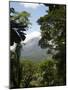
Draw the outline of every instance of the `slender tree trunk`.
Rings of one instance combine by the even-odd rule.
[[[21,47],[22,47],[20,43],[18,43],[16,47],[16,50],[15,50],[17,57],[17,65],[16,70],[17,68],[17,74],[16,72],[17,76],[17,88],[21,87],[20,86],[20,80],[21,82],[20,73],[20,59],[21,51]]]

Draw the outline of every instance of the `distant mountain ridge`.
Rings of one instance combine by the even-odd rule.
[[[38,44],[38,43],[40,39],[39,35],[38,37],[34,37],[26,42],[24,46],[22,47],[21,52],[21,58],[25,59],[38,61],[41,60],[47,59],[49,55],[47,55],[46,51],[48,50],[46,49],[42,49]]]

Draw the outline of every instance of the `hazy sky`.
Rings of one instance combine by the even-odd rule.
[[[49,8],[45,6],[42,4],[34,3],[30,3],[16,2],[10,2],[10,7],[12,7],[16,10],[15,11],[19,12],[24,11],[28,11],[26,12],[30,13],[31,17],[30,15],[30,22],[32,23],[31,28],[29,28],[26,32],[27,36],[26,34],[26,38],[24,42],[27,42],[28,40],[33,38],[34,37],[40,36],[40,27],[37,23],[37,21],[40,17],[45,15],[46,14],[48,13],[46,12],[48,9]]]

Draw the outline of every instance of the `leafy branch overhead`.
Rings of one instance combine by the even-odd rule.
[[[17,12],[13,9],[15,8],[10,8],[10,43],[11,47],[14,43],[14,42],[17,43],[20,43],[23,39],[24,41],[26,37],[24,36],[27,35],[23,32],[26,31],[28,29],[31,24],[29,19],[30,15],[29,13],[25,11],[21,12]]]

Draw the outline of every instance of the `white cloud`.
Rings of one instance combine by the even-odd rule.
[[[26,43],[31,39],[37,37],[41,38],[41,33],[39,31],[35,31],[31,33],[26,35],[26,39],[20,43]],[[10,50],[13,51],[15,51],[16,44],[15,42],[13,46],[10,46]]]
[[[40,5],[38,4],[34,3],[36,4],[32,3],[20,3],[20,5],[24,5],[25,8],[31,8],[35,9]]]
[[[40,38],[41,37],[41,33],[37,31],[35,31],[31,33],[27,35],[26,34],[26,38],[24,42],[25,43],[31,39],[35,37],[39,37]]]

